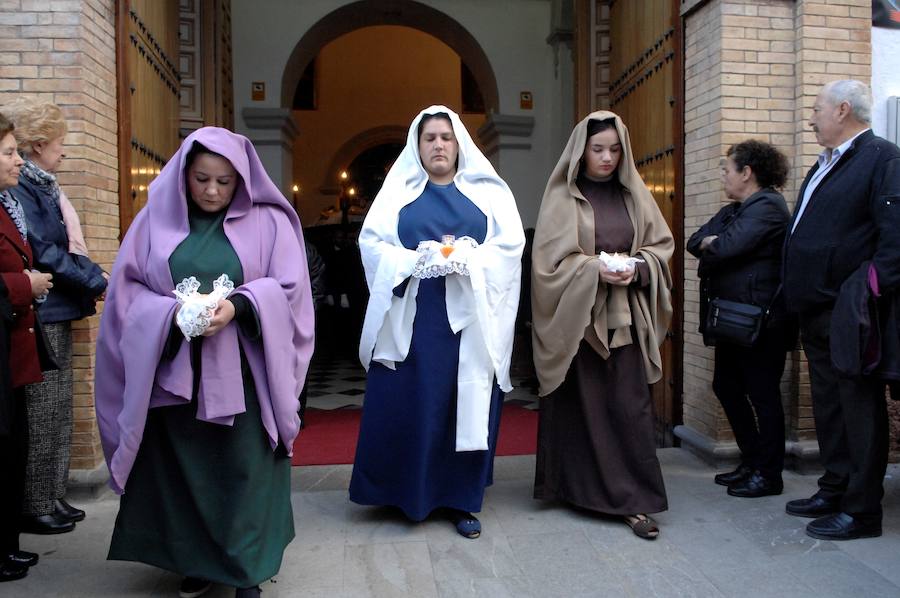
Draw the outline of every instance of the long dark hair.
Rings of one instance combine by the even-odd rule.
[[[615,129],[615,118],[610,118],[601,120],[597,119],[592,119],[588,122],[586,138],[588,139],[598,133],[610,129]]]

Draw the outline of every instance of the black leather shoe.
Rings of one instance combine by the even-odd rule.
[[[58,518],[69,521],[76,522],[84,520],[86,515],[84,511],[74,507],[68,503],[63,499],[59,499],[54,502],[55,513],[58,517]]]
[[[30,516],[21,515],[20,522],[20,532],[43,535],[57,534],[70,532],[75,529],[75,523],[58,517],[54,512],[48,515]]]
[[[741,464],[734,470],[730,472],[715,475],[714,480],[716,484],[728,486],[744,480],[750,477],[754,471],[749,465]]]
[[[815,518],[838,513],[840,510],[840,501],[836,499],[828,499],[824,498],[818,493],[807,499],[799,499],[788,501],[785,509],[788,514],[801,517]]]
[[[4,561],[0,566],[0,582],[14,581],[26,577],[28,573],[28,568],[9,561]]]
[[[728,487],[727,493],[732,496],[753,498],[774,495],[780,495],[783,490],[783,482],[781,478],[765,478],[759,471],[755,471],[751,476]]]
[[[806,528],[806,535],[818,539],[839,541],[873,537],[878,537],[882,535],[881,520],[865,521],[843,512],[838,513],[818,518],[808,524]]]
[[[21,551],[14,551],[7,556],[7,562],[11,562],[17,565],[28,567],[34,566],[38,563],[39,555],[35,553],[19,550]]]

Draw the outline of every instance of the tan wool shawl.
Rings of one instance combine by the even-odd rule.
[[[612,348],[633,343],[629,329],[633,325],[643,357],[648,383],[658,382],[662,374],[661,346],[672,316],[671,279],[668,263],[674,251],[673,237],[663,216],[636,169],[628,131],[620,118],[612,112],[600,111],[591,114],[576,126],[549,180],[542,200],[535,233],[532,260],[533,350],[541,397],[548,395],[561,385],[582,340],[586,338],[602,358],[607,359]],[[630,254],[647,262],[650,280],[646,287],[609,285],[600,279],[600,263],[596,252],[593,208],[575,184],[585,147],[589,120],[614,120],[623,151],[617,172],[634,233]]]

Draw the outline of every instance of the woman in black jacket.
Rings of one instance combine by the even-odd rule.
[[[714,476],[716,483],[728,486],[728,494],[745,498],[781,494],[785,436],[784,417],[780,388],[786,352],[792,344],[790,326],[778,299],[782,248],[790,217],[784,197],[774,189],[783,187],[789,171],[788,159],[773,146],[761,141],[749,140],[730,147],[721,171],[725,193],[732,201],[689,238],[687,250],[699,258],[700,294],[700,330],[707,345],[715,345],[714,391],[726,414],[741,453],[741,464],[734,471]],[[769,308],[769,315],[759,337],[752,346],[746,347],[713,338],[706,328],[706,317],[710,302],[714,297]]]
[[[30,439],[22,521],[22,531],[47,535],[74,530],[75,522],[85,518],[84,512],[68,504],[65,499],[73,424],[72,322],[95,313],[95,304],[105,291],[107,276],[99,266],[89,259],[77,215],[56,180],[55,172],[63,160],[66,124],[59,107],[51,103],[20,99],[4,107],[15,126],[14,133],[24,159],[18,185],[9,190],[23,208],[28,230],[27,236],[38,270],[52,273],[55,286],[37,310],[60,369],[45,373],[43,382],[25,388]]]

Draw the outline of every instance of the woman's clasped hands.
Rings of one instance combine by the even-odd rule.
[[[234,319],[235,313],[235,308],[233,303],[227,299],[219,299],[215,308],[209,320],[209,324],[201,335],[207,337],[212,336],[218,332]]]
[[[226,298],[234,289],[234,283],[223,273],[213,284],[213,293],[205,294],[198,293],[200,282],[193,276],[185,279],[175,287],[174,293],[179,302],[175,314],[175,321],[188,341],[192,338],[198,336],[213,336],[235,318],[235,305]]]
[[[45,298],[53,286],[52,280],[53,276],[49,273],[45,273],[32,270],[26,270],[22,271],[28,276],[31,285],[32,295],[35,299]]]
[[[612,270],[606,266],[602,261],[600,264],[600,278],[604,283],[621,286],[626,286],[630,284],[634,278],[635,270],[634,265],[627,266],[625,270],[618,271]]]
[[[636,263],[644,261],[640,258],[630,257],[626,255],[616,254],[609,254],[602,252],[598,257],[600,264],[600,277],[603,282],[610,284],[621,286],[626,286],[632,283],[635,275]]]

